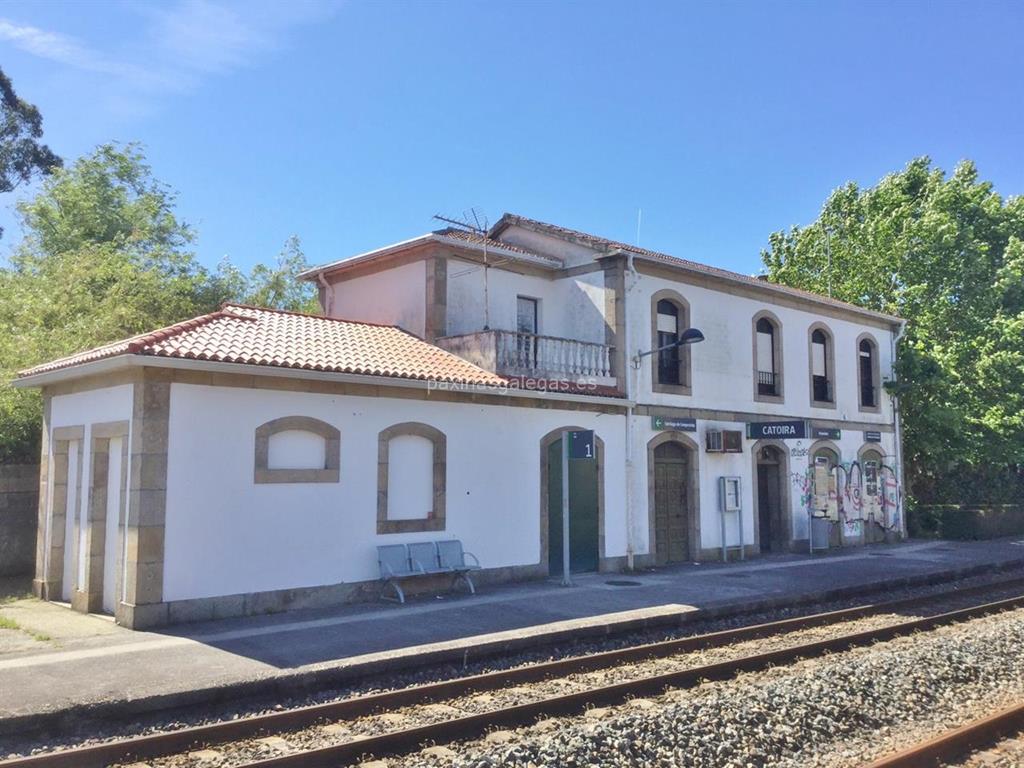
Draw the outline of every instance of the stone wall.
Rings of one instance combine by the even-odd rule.
[[[0,465],[0,576],[31,575],[34,567],[39,487],[39,465]]]

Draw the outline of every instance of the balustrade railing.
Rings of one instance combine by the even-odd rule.
[[[519,374],[560,378],[582,376],[611,377],[611,346],[550,336],[500,330],[491,332],[496,335],[496,354],[499,371]]]

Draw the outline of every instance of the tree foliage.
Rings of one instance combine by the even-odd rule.
[[[35,174],[47,174],[61,165],[61,159],[44,144],[40,143],[42,135],[42,117],[35,106],[19,98],[6,74],[0,68],[0,193],[10,192],[20,184],[29,181]]]
[[[311,283],[299,280],[297,275],[309,268],[298,235],[291,235],[286,241],[273,266],[257,263],[246,276],[225,258],[218,267],[218,275],[223,280],[234,300],[251,305],[314,313],[320,310],[315,286]]]
[[[898,352],[897,381],[888,385],[901,402],[907,482],[914,497],[926,501],[998,500],[1024,466],[1024,198],[1001,198],[970,162],[961,162],[949,176],[921,157],[866,190],[850,182],[829,195],[817,222],[770,235],[770,247],[761,254],[770,280],[821,293],[831,292],[836,298],[908,319],[907,330]]]
[[[259,265],[247,276],[225,262],[214,272],[200,265],[191,249],[195,232],[174,214],[174,194],[153,176],[139,146],[107,144],[45,178],[38,195],[17,205],[25,236],[12,253],[9,268],[0,269],[0,378],[7,383],[17,371],[33,365],[215,310],[226,300],[259,303],[289,309],[308,309],[313,286],[291,287],[292,275],[307,267],[296,238],[290,239],[275,269]],[[41,405],[36,391],[15,390],[5,383],[0,389],[0,460],[30,460],[37,455]]]

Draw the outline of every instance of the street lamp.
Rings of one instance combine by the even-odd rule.
[[[638,353],[632,359],[632,364],[635,369],[639,369],[641,365],[641,359],[644,357],[687,345],[702,342],[705,338],[703,334],[699,329],[693,328],[687,328],[676,341],[664,346],[648,351]]]

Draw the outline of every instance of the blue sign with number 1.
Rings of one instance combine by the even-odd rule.
[[[593,430],[569,431],[569,459],[587,459],[592,460],[596,458],[595,438]]]

